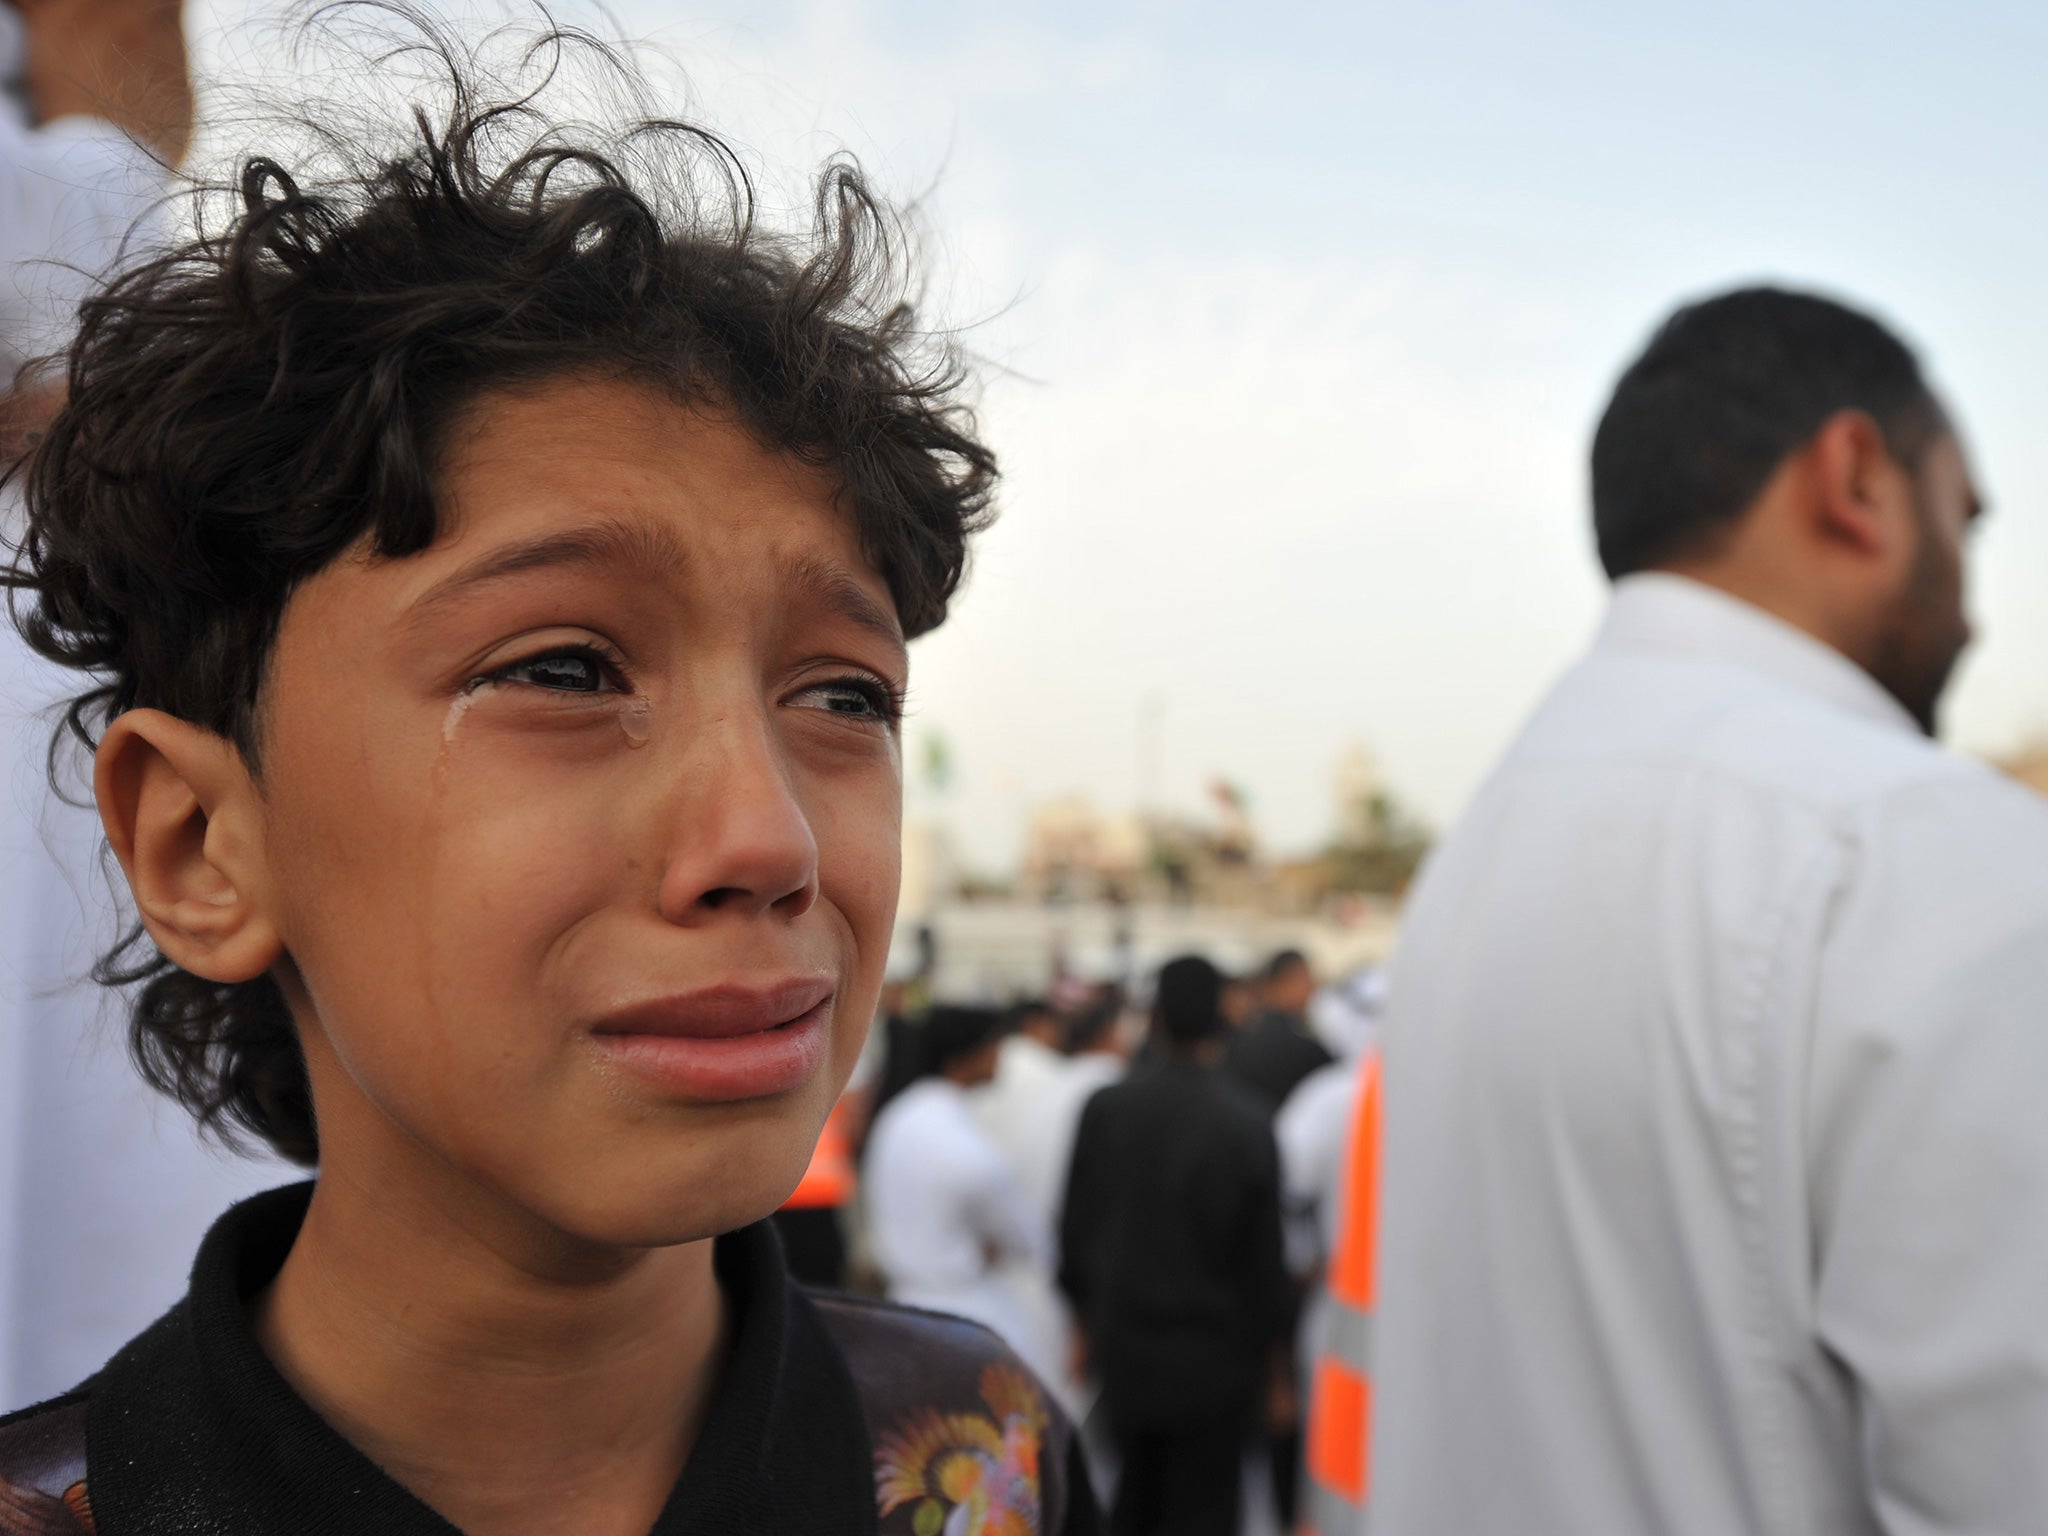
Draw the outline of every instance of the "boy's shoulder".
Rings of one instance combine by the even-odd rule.
[[[1013,1528],[1053,1533],[1092,1528],[1093,1496],[1086,1488],[1073,1426],[1035,1375],[992,1330],[958,1317],[836,1293],[804,1290],[847,1363],[868,1424],[874,1452],[878,1519],[883,1533],[940,1531],[962,1502],[982,1508],[991,1521],[1007,1515],[1023,1523]],[[1000,1522],[980,1529],[1013,1529]]]
[[[90,1536],[95,1529],[85,1491],[87,1395],[80,1389],[53,1400],[0,1417],[0,1536]]]
[[[865,1399],[887,1398],[900,1394],[932,1396],[935,1388],[957,1381],[977,1384],[989,1369],[1014,1370],[1042,1396],[1043,1391],[1022,1361],[991,1329],[961,1317],[856,1295],[807,1287],[799,1288],[818,1313],[854,1371]]]

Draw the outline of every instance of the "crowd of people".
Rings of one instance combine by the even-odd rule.
[[[1007,1006],[914,1005],[918,984],[900,985],[836,1118],[850,1139],[828,1138],[813,1162],[841,1169],[829,1207],[802,1194],[778,1215],[796,1273],[817,1285],[873,1289],[900,1303],[966,1316],[996,1331],[1091,1429],[1098,1482],[1129,1505],[1128,1524],[1180,1531],[1235,1530],[1243,1506],[1277,1530],[1291,1526],[1303,1390],[1304,1306],[1326,1261],[1357,1062],[1372,1040],[1375,972],[1364,972],[1320,992],[1308,957],[1286,949],[1253,974],[1234,978],[1195,954],[1125,984],[1057,979],[1053,995]],[[1255,1446],[1250,1490],[1240,1488],[1248,1450]]]
[[[886,207],[848,164],[829,165],[807,235],[759,229],[733,150],[670,119],[592,126],[548,94],[575,59],[637,100],[629,54],[558,29],[522,47],[508,77],[404,5],[367,7],[375,58],[426,60],[434,101],[385,124],[300,103],[336,155],[296,175],[282,129],[181,237],[147,205],[194,129],[182,31],[166,0],[0,0],[0,408],[8,553],[0,1015],[0,1536],[412,1536],[877,1530],[897,1536],[1086,1536],[1185,1536],[1216,1532],[2004,1536],[2048,1527],[2048,805],[1935,741],[1942,692],[1967,641],[1968,532],[1986,511],[1957,412],[1890,326],[1835,298],[1756,285],[1680,306],[1622,372],[1591,444],[1592,527],[1613,598],[1590,653],[1555,686],[1420,875],[1388,971],[1322,979],[1297,951],[1233,976],[1202,956],[992,1009],[893,976],[906,641],[942,623],[996,485],[957,356],[915,320]],[[133,1063],[192,1123],[154,1121],[135,1078],[93,1055],[91,974],[121,1014]],[[95,951],[76,914],[103,837],[136,924]],[[232,1177],[201,1150],[200,1129],[260,1155]]]

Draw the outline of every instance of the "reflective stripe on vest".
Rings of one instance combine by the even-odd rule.
[[[1315,1354],[1306,1438],[1300,1536],[1354,1536],[1361,1530],[1370,1488],[1370,1463],[1372,1319],[1376,1299],[1381,1089],[1381,1061],[1376,1050],[1361,1063],[1359,1092],[1348,1137],[1335,1242],[1326,1282],[1325,1315]]]
[[[831,1113],[800,1183],[783,1208],[794,1210],[842,1207],[851,1197],[857,1181],[850,1140],[846,1128],[843,1101]]]

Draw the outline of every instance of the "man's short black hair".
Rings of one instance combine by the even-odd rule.
[[[1018,1031],[1035,1019],[1047,1016],[1057,1021],[1061,1020],[1060,1011],[1047,998],[1034,996],[1015,1001],[1003,1012],[1003,1027],[1006,1033]]]
[[[1063,1051],[1069,1055],[1090,1051],[1104,1043],[1113,1032],[1121,1017],[1125,1006],[1125,998],[1121,987],[1110,987],[1103,996],[1084,1006],[1069,1018],[1062,1045]]]
[[[978,1052],[1003,1034],[1004,1014],[996,1009],[976,1006],[937,1005],[932,1008],[919,1028],[922,1048],[922,1067],[925,1075],[941,1073],[953,1064]]]
[[[1592,453],[1592,495],[1599,559],[1615,579],[1699,551],[1749,507],[1778,467],[1842,410],[1863,410],[1876,422],[1893,454],[1911,470],[1946,427],[1945,417],[1910,348],[1878,320],[1829,298],[1772,287],[1750,287],[1688,304],[1667,319],[1622,376],[1595,434]]]
[[[1263,980],[1276,981],[1295,971],[1308,968],[1308,961],[1303,952],[1297,949],[1287,948],[1279,951],[1270,958],[1265,968]]]
[[[626,53],[578,32],[512,33],[472,46],[401,0],[319,12],[346,42],[352,8],[370,29],[362,71],[422,66],[439,108],[389,116],[343,101],[277,113],[274,153],[248,155],[228,183],[200,191],[200,233],[125,273],[86,304],[64,367],[68,401],[19,472],[28,515],[20,554],[1,578],[29,645],[83,675],[67,724],[90,747],[109,720],[132,707],[158,708],[230,739],[260,776],[265,669],[287,600],[299,584],[353,548],[396,559],[430,546],[443,524],[437,482],[450,435],[482,393],[582,374],[624,378],[731,415],[762,444],[827,470],[911,637],[941,623],[991,499],[996,467],[963,397],[964,372],[953,348],[914,316],[902,227],[848,161],[832,161],[817,180],[813,227],[791,235],[761,225],[740,157],[701,127],[640,113],[652,94]],[[214,1129],[251,1132],[287,1157],[313,1162],[318,1144],[303,1059],[284,998],[271,977],[221,984],[181,971],[135,925],[94,974],[133,993],[131,1048],[145,1076]],[[590,98],[564,98],[551,81],[595,74],[596,98],[634,104],[612,127],[584,124]],[[490,65],[511,44],[510,74]]]
[[[1166,1040],[1175,1045],[1195,1045],[1222,1035],[1226,1027],[1220,1008],[1222,975],[1212,963],[1202,956],[1188,955],[1168,961],[1159,971],[1154,1002],[1155,1025]]]

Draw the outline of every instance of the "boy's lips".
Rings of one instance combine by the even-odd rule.
[[[600,1018],[591,1028],[598,1035],[648,1035],[716,1040],[762,1032],[793,1023],[828,999],[836,988],[830,976],[789,976],[754,984],[733,983],[627,1004]]]
[[[604,1016],[591,1027],[592,1042],[610,1063],[680,1097],[712,1101],[734,1101],[790,1092],[812,1078],[824,1058],[836,986],[829,977],[788,977],[763,984],[732,984],[630,1004]]]

